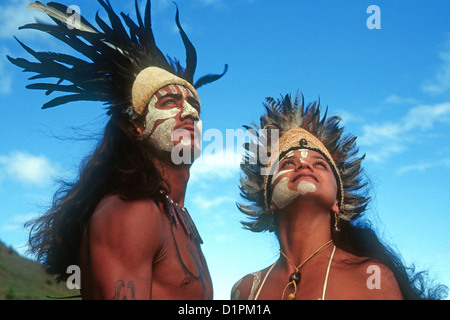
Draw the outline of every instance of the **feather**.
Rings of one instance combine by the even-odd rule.
[[[26,29],[32,29],[46,32],[62,42],[66,43],[68,45],[73,49],[81,53],[93,61],[98,54],[98,53],[93,46],[89,45],[77,37],[75,31],[73,31],[73,35],[69,35],[63,32],[60,27],[54,25],[50,25],[34,23],[32,24],[27,24],[23,26],[19,27],[19,30]],[[85,39],[89,42],[94,43],[91,39],[91,41],[87,40],[92,38],[86,36]],[[93,35],[92,32],[88,34]]]
[[[178,7],[175,3],[176,9],[176,19],[175,17],[176,24],[181,36],[186,49],[186,69],[185,71],[187,80],[189,78],[191,83],[192,82],[194,73],[196,68],[197,60],[197,56],[195,48],[189,39],[181,26],[179,19],[179,12]]]
[[[46,103],[42,106],[42,109],[46,109],[61,105],[69,102],[78,101],[103,101],[106,99],[100,94],[75,94],[71,95],[67,95],[58,97],[53,99]]]
[[[204,76],[197,80],[195,84],[194,85],[195,88],[198,88],[205,84],[213,82],[219,79],[225,75],[228,69],[228,64],[225,64],[224,72],[221,74],[211,74]]]
[[[50,3],[46,5],[38,1],[28,3],[27,8],[30,9],[46,13],[46,14],[55,19],[66,24],[68,20],[72,18],[72,14],[68,14],[68,7],[57,3]],[[99,33],[96,29],[83,18],[80,17],[80,23],[79,30],[94,33]]]
[[[169,58],[157,47],[151,26],[151,5],[150,0],[146,2],[144,17],[140,13],[137,0],[135,2],[137,22],[133,21],[129,16],[123,13],[117,14],[113,9],[109,0],[97,0],[107,14],[107,19],[103,20],[97,12],[95,16],[96,28],[83,17],[79,16],[80,28],[68,28],[68,19],[73,18],[68,12],[72,13],[66,5],[52,2],[46,4],[36,1],[29,4],[27,8],[47,14],[55,24],[50,24],[38,20],[34,23],[26,24],[18,29],[32,29],[46,33],[62,42],[83,56],[82,58],[64,53],[46,52],[37,52],[16,39],[19,43],[37,62],[27,60],[23,58],[14,58],[7,56],[9,61],[27,72],[35,73],[28,80],[53,78],[57,79],[56,83],[52,82],[46,83],[42,82],[28,85],[29,89],[45,90],[46,95],[54,93],[75,93],[57,97],[45,104],[42,108],[49,108],[74,101],[102,101],[109,105],[108,115],[113,109],[121,112],[129,107],[131,102],[131,88],[138,73],[147,67],[154,66],[164,69],[192,83],[197,61],[195,48],[180,25],[178,8],[177,6],[175,21],[181,35],[186,51],[186,68],[182,67],[178,60]],[[223,74],[219,75],[208,75],[203,77],[197,82],[199,86],[216,80],[223,76],[227,70],[227,65]]]

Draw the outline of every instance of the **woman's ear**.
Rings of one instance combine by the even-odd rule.
[[[331,211],[339,215],[340,210],[338,201],[336,200],[332,207],[331,206]]]
[[[277,209],[273,202],[271,200],[271,203],[269,209],[271,213],[277,210]]]

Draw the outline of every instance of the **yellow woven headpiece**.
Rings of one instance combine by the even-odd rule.
[[[193,93],[196,100],[200,103],[200,101],[196,90],[189,82],[163,69],[156,67],[148,67],[140,72],[133,83],[132,92],[132,101],[135,112],[141,115],[153,95],[160,89],[168,85],[176,84],[181,85],[189,89]]]

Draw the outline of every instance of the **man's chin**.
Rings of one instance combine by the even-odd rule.
[[[172,163],[176,165],[192,165],[194,161],[200,157],[201,151],[199,147],[195,142],[191,140],[188,144],[186,143],[176,143],[171,152],[170,155]]]

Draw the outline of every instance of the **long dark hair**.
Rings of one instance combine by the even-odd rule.
[[[79,175],[75,182],[61,181],[61,185],[54,195],[52,206],[46,213],[38,218],[27,223],[26,226],[31,226],[29,238],[30,252],[36,255],[39,262],[43,263],[47,272],[56,275],[58,281],[64,281],[69,276],[66,272],[67,266],[76,264],[83,231],[98,203],[106,195],[115,194],[126,200],[130,200],[159,197],[162,179],[152,160],[157,152],[143,139],[137,135],[134,124],[129,120],[127,114],[120,112],[112,112],[101,139],[93,153],[84,159],[80,167]]]
[[[331,235],[333,241],[336,246],[359,257],[367,257],[366,261],[373,261],[381,263],[388,267],[393,273],[398,283],[404,299],[409,300],[432,300],[445,299],[448,293],[448,289],[445,285],[435,284],[429,276],[428,271],[416,271],[414,264],[407,266],[400,256],[395,250],[380,239],[375,230],[368,221],[361,216],[352,221],[339,220],[339,231],[334,230],[334,216],[331,217],[332,226]]]

